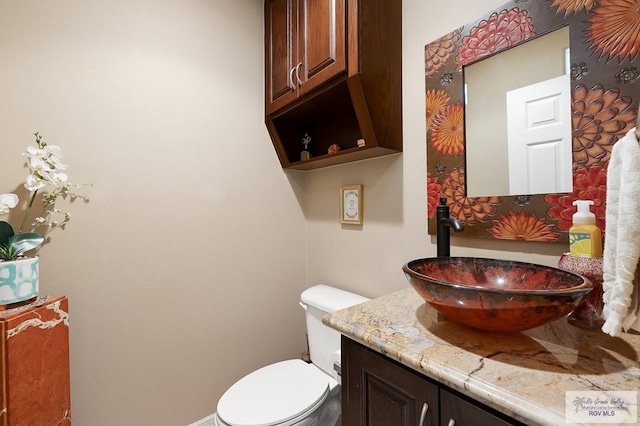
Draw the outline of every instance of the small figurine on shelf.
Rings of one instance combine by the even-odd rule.
[[[304,132],[306,133],[302,139],[302,143],[304,147],[304,149],[301,153],[301,161],[308,160],[311,156],[309,151],[308,150],[308,146],[311,141],[312,138],[309,136],[308,132]]]
[[[341,149],[340,145],[336,144],[332,144],[328,149],[328,154],[334,154],[341,150]]]

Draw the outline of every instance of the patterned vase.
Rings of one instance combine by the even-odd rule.
[[[569,323],[583,328],[592,329],[600,329],[605,321],[602,317],[603,301],[603,258],[586,258],[574,257],[567,254],[563,254],[560,259],[558,266],[561,269],[576,273],[584,276],[590,280],[593,285],[593,289],[568,317]]]
[[[0,261],[0,304],[11,304],[25,301],[37,296],[39,291],[39,259],[36,255],[35,257],[28,257],[17,260],[9,261]]]

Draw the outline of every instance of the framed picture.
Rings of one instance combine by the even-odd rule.
[[[346,224],[363,225],[363,185],[346,185],[340,187],[341,213],[341,223]]]

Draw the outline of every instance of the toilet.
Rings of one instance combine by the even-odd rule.
[[[341,409],[340,379],[333,364],[340,365],[340,333],[322,324],[322,317],[326,314],[364,302],[370,299],[326,285],[318,285],[305,290],[301,295],[300,306],[304,309],[305,313],[311,364],[299,359],[292,359],[279,362],[261,368],[240,379],[225,392],[217,404],[217,410],[214,416],[214,425],[219,426],[334,426],[340,417]]]

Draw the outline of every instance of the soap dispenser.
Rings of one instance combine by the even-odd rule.
[[[601,230],[597,227],[595,215],[590,210],[590,206],[594,204],[592,200],[575,200],[572,205],[577,206],[577,211],[573,216],[573,223],[569,231],[570,255],[575,257],[598,258],[602,257],[602,239]]]

